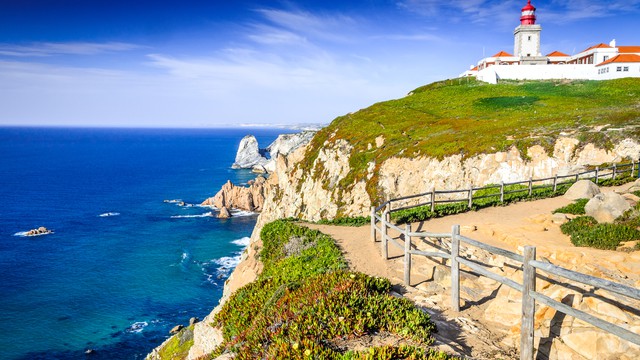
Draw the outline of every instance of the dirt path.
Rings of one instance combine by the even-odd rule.
[[[484,311],[494,296],[470,299],[467,293],[467,305],[462,307],[461,313],[453,313],[450,309],[449,292],[435,283],[434,261],[422,257],[414,257],[412,269],[411,286],[403,286],[403,250],[389,245],[389,260],[382,260],[381,242],[372,242],[369,226],[357,227],[348,227],[307,224],[312,228],[317,229],[333,237],[353,270],[390,279],[398,293],[410,299],[430,313],[439,330],[436,336],[436,346],[443,350],[463,355],[475,359],[507,359],[518,358],[517,350],[501,343],[509,329],[496,323],[487,323],[483,317]],[[505,207],[495,207],[412,224],[413,231],[450,232],[453,225],[461,225],[461,233],[466,236],[501,248],[517,252],[525,245],[535,245],[541,257],[549,256],[557,263],[563,261],[574,262],[586,257],[591,260],[604,259],[611,256],[611,252],[599,250],[573,247],[568,238],[560,232],[559,225],[553,222],[551,214],[553,210],[572,202],[562,197],[553,198],[515,204]],[[557,252],[573,254],[564,259],[553,258]]]

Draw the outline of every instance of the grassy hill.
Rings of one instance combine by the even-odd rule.
[[[580,139],[582,145],[590,142],[609,149],[615,142],[627,137],[640,138],[640,79],[628,78],[608,81],[547,81],[505,82],[493,86],[471,79],[457,79],[438,82],[416,89],[404,98],[378,103],[364,109],[337,118],[313,139],[301,168],[309,170],[326,140],[345,139],[355,148],[349,160],[353,172],[338,186],[348,187],[365,176],[368,163],[375,160],[376,167],[392,156],[411,157],[422,155],[440,158],[456,154],[468,157],[479,154],[506,150],[515,145],[525,157],[524,149],[537,143],[550,151],[559,135],[567,135]],[[382,135],[385,141],[381,148],[375,148],[375,138]]]

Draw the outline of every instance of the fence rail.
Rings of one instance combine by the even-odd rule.
[[[618,164],[603,168],[596,167],[595,169],[572,174],[535,179],[531,178],[527,180],[497,184],[480,187],[471,186],[467,189],[449,190],[437,190],[433,188],[427,192],[390,199],[375,208],[375,213],[387,209],[390,213],[422,206],[430,206],[433,212],[437,204],[456,203],[467,203],[470,209],[474,200],[499,197],[502,204],[506,195],[528,192],[528,196],[532,195],[533,191],[539,189],[552,188],[555,194],[559,186],[568,185],[583,179],[593,180],[596,184],[605,179],[616,179],[619,175],[627,174],[631,177],[640,176],[640,162],[632,162],[627,164]],[[475,195],[475,193],[482,190],[486,191],[492,189],[500,189],[500,191],[493,194]],[[411,204],[405,204],[409,200],[416,199],[428,196],[428,200]],[[524,188],[509,190],[504,187],[526,185]]]
[[[559,185],[571,183],[582,179],[594,179],[597,184],[603,177],[615,178],[620,174],[629,172],[632,178],[639,169],[637,163],[618,165],[570,175],[557,176],[541,179],[531,179],[519,182],[460,190],[438,191],[434,189],[430,192],[388,200],[380,206],[371,208],[371,237],[374,242],[380,237],[382,256],[387,260],[389,243],[404,251],[404,283],[410,286],[412,257],[421,256],[446,259],[450,261],[452,310],[460,311],[460,266],[462,265],[478,274],[510,287],[522,293],[522,306],[520,360],[533,360],[535,351],[534,346],[534,322],[536,301],[560,312],[579,319],[637,345],[640,345],[640,335],[550,298],[536,291],[537,270],[577,283],[591,286],[635,300],[640,300],[640,290],[635,288],[560,267],[549,263],[536,260],[536,247],[526,246],[522,255],[460,235],[460,225],[454,225],[450,233],[413,232],[409,223],[402,227],[391,223],[390,216],[391,212],[413,207],[431,205],[432,211],[436,203],[465,202],[471,207],[474,191],[493,188],[500,188],[500,193],[475,197],[475,200],[498,195],[503,202],[505,194],[528,191],[530,196],[535,187],[553,187],[554,193]],[[466,259],[460,255],[460,244],[472,246],[514,261],[522,269],[523,279],[521,283],[490,271],[487,265]],[[450,239],[451,246],[449,251],[444,247],[440,247],[439,251],[422,251],[412,245],[412,238]],[[417,198],[429,195],[429,202],[392,209],[392,203]],[[435,200],[438,194],[455,194],[467,192],[467,198],[460,200],[449,199]],[[505,186],[528,183],[527,188],[514,191],[505,191]],[[550,184],[532,185],[536,182],[551,182]],[[398,233],[396,237],[390,235],[390,229]],[[574,180],[562,183],[557,180],[572,179]]]

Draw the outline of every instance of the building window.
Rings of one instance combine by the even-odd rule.
[[[603,61],[605,61],[609,59],[609,56],[604,56],[603,59]]]
[[[531,36],[528,36],[528,41],[531,41]]]
[[[628,72],[629,71],[629,67],[627,66],[626,65],[623,69],[624,72]]]
[[[622,67],[620,66],[619,65],[616,69],[617,72],[621,72],[622,71]]]

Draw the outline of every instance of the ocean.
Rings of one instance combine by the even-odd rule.
[[[169,336],[168,331],[177,324],[187,325],[191,317],[204,318],[219,301],[224,282],[238,261],[255,224],[257,214],[238,213],[233,218],[224,220],[209,216],[212,209],[198,206],[206,198],[214,195],[227,180],[242,185],[256,176],[249,171],[231,169],[239,142],[244,135],[254,134],[264,148],[280,134],[294,131],[278,129],[94,129],[72,128],[8,128],[0,128],[0,326],[5,332],[0,338],[0,359],[140,359]],[[41,226],[53,230],[52,235],[24,236],[24,232]],[[96,350],[91,356],[84,355],[87,349]]]

